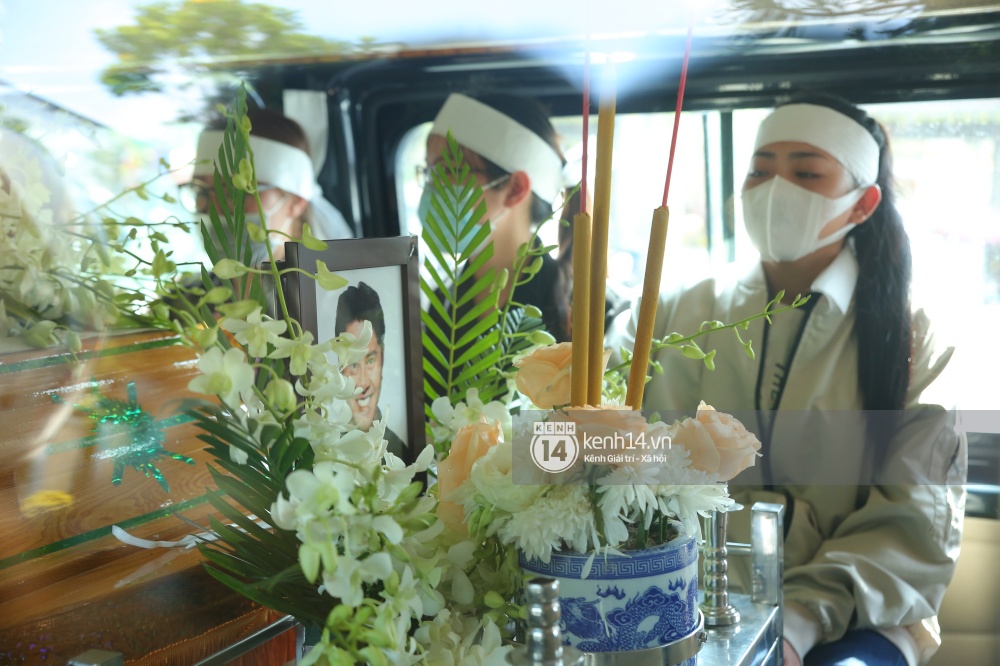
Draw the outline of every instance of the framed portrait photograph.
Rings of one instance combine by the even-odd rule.
[[[353,379],[361,393],[348,402],[354,424],[366,431],[374,421],[386,419],[386,438],[389,450],[409,463],[424,448],[422,352],[417,247],[417,237],[329,240],[325,251],[310,250],[298,243],[286,243],[285,265],[315,273],[317,260],[324,261],[329,270],[347,279],[347,286],[333,291],[324,290],[312,279],[297,272],[286,274],[283,285],[290,314],[321,343],[345,332],[359,334],[366,320],[372,322],[373,334],[368,352],[362,360],[344,368],[343,373]]]

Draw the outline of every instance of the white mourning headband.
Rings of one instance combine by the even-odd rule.
[[[314,235],[321,240],[330,240],[354,237],[354,231],[338,210],[323,197],[321,188],[315,179],[313,162],[305,151],[285,143],[261,137],[249,135],[249,144],[254,153],[254,161],[258,182],[274,186],[309,201],[312,214],[310,224]],[[207,130],[199,136],[194,176],[213,175],[215,161],[224,136],[223,131]]]
[[[875,184],[878,175],[879,147],[871,133],[860,124],[847,116],[826,106],[807,104],[790,104],[776,108],[760,125],[754,147],[755,151],[771,143],[789,141],[808,143],[832,155],[850,172],[862,187]]]
[[[436,117],[431,134],[445,136],[449,131],[458,143],[509,172],[524,171],[528,176],[534,193],[552,206],[556,203],[564,186],[563,161],[555,150],[543,139],[535,133],[509,117],[487,105],[464,95],[455,93],[450,95]]]
[[[315,181],[311,159],[305,151],[282,142],[256,136],[249,135],[249,144],[254,154],[257,182],[274,186],[308,200],[312,199],[321,193],[320,187]],[[198,142],[194,175],[199,176],[212,175],[219,148],[223,142],[223,131],[208,130],[201,133]]]

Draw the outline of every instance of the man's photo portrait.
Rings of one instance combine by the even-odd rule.
[[[336,308],[332,331],[327,334],[331,337],[347,333],[360,336],[366,320],[372,324],[372,336],[367,352],[363,358],[344,367],[343,374],[352,379],[358,392],[356,396],[348,401],[352,423],[366,432],[374,422],[388,419],[385,435],[389,452],[404,458],[406,441],[405,364],[402,329],[402,305],[399,281],[399,269],[394,267],[376,268],[341,272],[349,281],[349,286],[337,292],[330,292],[329,297],[335,297]]]

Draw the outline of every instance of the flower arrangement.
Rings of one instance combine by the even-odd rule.
[[[544,331],[537,309],[511,300],[499,306],[499,292],[532,279],[549,250],[534,239],[520,250],[513,270],[471,279],[492,255],[488,237],[482,193],[452,139],[434,173],[434,194],[423,238],[429,250],[421,289],[430,304],[424,311],[427,446],[410,465],[387,450],[384,420],[363,431],[352,425],[347,401],[355,395],[354,383],[341,370],[364,355],[373,333],[368,323],[360,333],[317,342],[290,314],[280,290],[276,317],[264,314],[263,278],[280,285],[282,269],[272,260],[268,268],[251,267],[249,240],[264,241],[270,232],[263,217],[259,226],[245,222],[245,198],[258,196],[243,90],[233,104],[216,164],[216,208],[203,232],[212,269],[201,268],[199,283],[177,278],[178,267],[148,229],[155,256],[147,262],[129,253],[123,242],[99,242],[88,235],[58,259],[31,245],[24,221],[46,221],[44,196],[32,198],[17,188],[0,190],[6,228],[0,243],[18,243],[26,263],[0,271],[0,322],[29,336],[74,328],[75,312],[91,309],[88,293],[105,303],[93,324],[110,324],[124,316],[172,330],[199,352],[199,372],[188,388],[212,398],[188,407],[217,463],[211,472],[220,491],[209,497],[219,515],[208,527],[214,538],[200,546],[210,575],[247,597],[319,628],[321,637],[304,664],[503,664],[513,624],[525,616],[518,600],[523,577],[518,554],[545,560],[565,548],[596,555],[666,541],[673,519],[695,528],[698,514],[730,504],[724,483],[753,462],[760,444],[735,420],[704,405],[694,417],[670,424],[652,421],[620,407],[629,356],[604,374],[604,402],[592,410],[564,410],[560,417],[595,427],[610,413],[624,419],[638,432],[670,438],[669,462],[652,468],[629,464],[584,465],[569,485],[541,476],[532,484],[514,483],[515,416],[534,410],[564,408],[570,403],[571,353]],[[701,352],[694,339],[716,329],[746,330],[750,319],[730,325],[711,321],[690,337],[674,334],[656,343],[712,365],[714,352]],[[123,289],[105,277],[129,255],[135,263],[117,274],[132,279],[139,271],[151,279],[151,292]],[[310,276],[324,289],[339,289],[345,282],[321,262]],[[53,277],[53,290],[24,291],[30,271]],[[780,313],[780,295],[755,319]],[[326,246],[307,232],[300,242],[315,250]],[[94,271],[82,278],[66,267],[74,263]]]
[[[528,558],[548,562],[553,551],[567,549],[596,556],[600,551],[634,550],[663,543],[671,520],[678,520],[691,532],[698,533],[698,514],[727,507],[731,502],[724,483],[753,463],[761,443],[740,422],[702,403],[695,417],[669,424],[661,422],[647,423],[643,416],[611,407],[597,410],[567,411],[561,420],[574,420],[578,431],[603,427],[613,431],[625,430],[648,441],[670,443],[657,453],[655,464],[649,464],[648,456],[608,455],[603,457],[624,462],[585,463],[571,475],[546,484],[516,484],[511,462],[514,453],[509,442],[500,441],[498,427],[484,422],[467,425],[456,434],[449,458],[438,467],[441,499],[437,515],[460,530],[455,506],[464,510],[460,521],[484,538],[496,538],[502,546],[513,546]]]
[[[219,400],[192,406],[192,413],[218,463],[212,474],[222,492],[210,499],[222,517],[208,526],[216,538],[201,546],[211,575],[236,591],[319,629],[320,640],[304,662],[337,664],[500,663],[508,648],[500,646],[505,628],[480,612],[484,600],[467,572],[474,568],[476,545],[466,535],[450,532],[436,516],[437,494],[418,480],[450,445],[450,433],[482,412],[503,419],[508,406],[481,398],[503,394],[508,380],[494,370],[539,336],[539,325],[521,312],[489,321],[487,338],[498,339],[502,325],[513,334],[494,350],[451,334],[466,323],[438,302],[446,317],[436,324],[462,345],[435,347],[448,358],[448,369],[436,373],[448,395],[463,395],[460,401],[441,396],[429,409],[428,436],[437,446],[428,446],[408,465],[387,449],[384,420],[363,431],[352,425],[347,401],[355,395],[354,383],[341,371],[364,356],[373,333],[369,322],[358,336],[347,334],[319,342],[290,315],[280,290],[276,318],[263,314],[260,286],[262,276],[280,283],[281,269],[273,261],[267,270],[250,266],[247,239],[264,240],[269,232],[265,218],[260,227],[244,222],[243,199],[258,196],[242,93],[233,108],[216,164],[217,209],[204,233],[217,284],[205,270],[201,288],[165,284],[162,293],[176,327],[200,350],[199,375],[189,387]],[[463,192],[443,185],[449,174],[438,173],[442,186],[434,204],[453,228],[461,218],[459,210],[482,196],[473,186]],[[476,217],[471,226],[450,230],[451,247],[436,254],[443,264],[458,272],[470,253],[455,244],[480,231]],[[312,276],[323,289],[338,289],[346,283],[320,263]],[[307,233],[302,242],[312,250],[326,247]],[[447,167],[471,177],[458,156]]]
[[[159,175],[82,214],[75,213],[66,188],[62,185],[58,167],[42,148],[25,137],[9,131],[0,131],[3,159],[0,165],[0,300],[0,338],[14,337],[35,348],[60,344],[73,352],[80,351],[80,333],[154,325],[156,318],[148,307],[156,298],[157,283],[174,278],[180,266],[172,258],[163,229],[170,226],[186,233],[190,225],[175,219],[152,223],[117,212],[112,204],[128,197],[174,202],[170,194],[154,195],[147,188],[170,171],[169,165],[161,162]]]
[[[672,423],[651,420],[610,398],[597,408],[569,408],[570,390],[566,380],[572,369],[569,343],[537,347],[517,360],[513,383],[547,421],[573,422],[577,433],[603,434],[624,433],[667,444],[657,451],[655,465],[646,456],[607,455],[602,462],[584,462],[557,478],[533,468],[525,445],[531,437],[523,411],[511,425],[511,417],[495,403],[454,409],[465,417],[448,421],[454,428],[448,457],[438,464],[438,517],[453,534],[467,535],[476,544],[475,567],[464,572],[481,593],[484,612],[499,626],[511,626],[524,612],[516,603],[525,575],[520,564],[525,560],[548,563],[555,552],[582,553],[587,559],[579,575],[586,579],[596,558],[625,554],[665,544],[681,533],[700,535],[699,515],[732,505],[725,483],[751,465],[759,455],[760,443],[739,421],[702,403],[695,416]],[[618,395],[623,382],[620,365],[606,374],[606,395]],[[440,406],[435,412],[444,417],[453,413]]]

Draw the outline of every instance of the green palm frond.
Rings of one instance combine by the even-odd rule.
[[[209,205],[209,221],[202,224],[202,234],[207,255],[214,264],[224,258],[236,259],[246,265],[250,265],[251,255],[250,240],[246,230],[245,213],[245,193],[234,188],[232,175],[238,173],[240,161],[248,157],[248,143],[246,134],[236,126],[236,118],[245,118],[247,110],[245,86],[241,85],[237,92],[234,113],[229,114],[222,144],[219,149],[215,165],[214,191],[216,205]],[[247,274],[234,279],[234,287],[239,298],[249,298],[264,303],[260,278]]]
[[[331,601],[317,591],[317,586],[307,581],[298,563],[299,541],[295,533],[277,527],[270,511],[279,494],[284,491],[284,479],[293,469],[312,466],[312,449],[303,438],[290,438],[289,429],[271,425],[262,425],[249,418],[245,423],[235,419],[218,405],[204,404],[188,411],[201,431],[199,438],[206,443],[220,470],[210,466],[212,477],[221,492],[210,492],[208,499],[221,518],[210,518],[210,529],[219,539],[199,545],[208,572],[219,581],[246,597],[309,622],[323,624]],[[231,445],[247,455],[246,463],[238,464],[230,460]],[[260,444],[255,443],[253,433],[258,431]]]
[[[463,399],[469,388],[476,388],[481,391],[495,381],[489,371],[497,366],[502,356],[497,297],[499,290],[493,269],[477,275],[493,255],[492,241],[474,257],[473,251],[489,238],[489,224],[483,224],[486,210],[482,192],[453,137],[449,133],[442,160],[433,171],[433,188],[428,215],[423,222],[422,238],[428,251],[421,280],[421,289],[429,304],[422,313],[426,402],[428,406],[436,398],[447,397],[453,402]]]
[[[529,338],[531,332],[545,330],[541,319],[526,316],[523,308],[518,307],[503,312],[503,319],[496,327],[503,332],[500,337],[499,359],[493,369],[488,373],[479,389],[479,398],[485,402],[501,399],[508,393],[508,378],[512,376],[514,359],[535,345]]]

